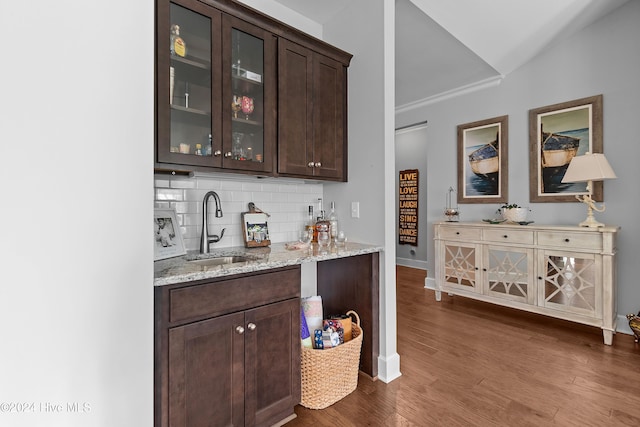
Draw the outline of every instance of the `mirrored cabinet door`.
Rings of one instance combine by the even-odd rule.
[[[444,261],[442,268],[442,279],[448,286],[470,292],[481,293],[480,279],[477,265],[479,261],[478,257],[479,251],[477,245],[473,244],[450,242],[445,242],[443,246],[443,252],[442,257]]]
[[[595,317],[602,314],[602,273],[601,258],[593,254],[583,253],[557,252],[548,250],[543,252],[541,275],[544,285],[539,290],[541,305],[557,310]]]
[[[171,1],[163,7],[158,6],[158,29],[157,40],[158,50],[157,81],[158,85],[157,102],[158,113],[157,128],[157,149],[158,161],[188,165],[221,166],[221,142],[222,134],[219,102],[215,100],[215,93],[220,91],[220,62],[219,58],[220,46],[220,29],[221,13],[196,1]]]

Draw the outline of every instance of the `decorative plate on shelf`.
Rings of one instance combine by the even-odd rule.
[[[492,224],[498,224],[502,223],[506,221],[506,219],[501,219],[496,218],[492,219],[484,219],[481,221],[486,222]]]

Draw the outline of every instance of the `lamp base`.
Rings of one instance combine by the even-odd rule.
[[[589,194],[582,196],[582,198],[578,195],[576,195],[576,199],[583,203],[587,204],[588,211],[586,220],[580,223],[579,226],[583,227],[594,228],[598,228],[606,225],[595,220],[593,213],[594,210],[601,212],[605,212],[605,206],[603,202],[601,208],[597,208],[591,196],[591,182],[590,180],[587,187],[589,190]]]
[[[579,226],[583,227],[594,228],[604,227],[606,225],[595,220],[593,216],[589,216],[591,217],[587,217],[587,219],[579,224]]]

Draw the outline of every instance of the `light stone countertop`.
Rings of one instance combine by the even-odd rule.
[[[197,252],[190,252],[186,255],[154,262],[154,286],[160,286],[220,277],[231,275],[277,268],[309,262],[319,261],[354,256],[382,251],[384,247],[353,242],[347,242],[345,248],[338,248],[333,245],[322,250],[314,243],[308,249],[287,250],[284,243],[275,243],[268,247],[253,248],[235,247],[212,249],[209,255],[201,255]],[[244,256],[252,259],[246,262],[209,266],[200,265],[189,260],[228,256]]]

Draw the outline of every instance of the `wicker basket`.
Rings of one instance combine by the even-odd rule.
[[[355,316],[356,321],[352,326],[352,340],[335,347],[321,350],[307,348],[303,347],[301,354],[301,406],[312,409],[323,409],[340,400],[355,390],[357,386],[361,347],[363,338],[363,332],[360,326],[360,319],[356,312],[350,311],[346,314]]]

